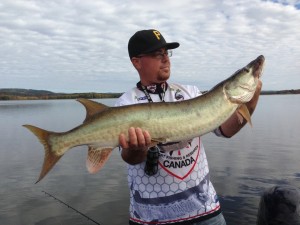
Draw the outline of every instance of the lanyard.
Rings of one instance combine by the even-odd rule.
[[[153,101],[147,88],[154,88],[154,90],[150,92],[152,92],[159,95],[160,98],[163,103],[164,101],[165,94],[167,87],[167,83],[159,84],[155,84],[152,86],[146,87],[139,82],[137,84],[138,89],[139,89],[144,92],[144,93],[148,100],[148,102],[153,102]]]
[[[154,146],[148,149],[146,162],[144,170],[147,175],[151,176],[155,175],[158,171],[159,152],[160,152],[159,148],[156,146]],[[160,98],[161,101],[164,102],[165,93],[167,88],[168,87],[166,82],[161,84],[156,84],[149,86],[146,87],[139,82],[137,84],[137,88],[142,91],[143,91],[148,100],[149,103],[153,102],[153,101],[150,95],[149,91],[154,94],[158,94]]]

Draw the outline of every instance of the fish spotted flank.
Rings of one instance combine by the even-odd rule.
[[[85,145],[89,147],[87,163],[88,172],[94,173],[101,169],[109,157],[112,150],[119,145],[118,137],[120,133],[127,134],[129,127],[138,127],[149,132],[152,138],[152,146],[160,143],[175,142],[185,140],[189,140],[195,137],[203,135],[217,128],[228,119],[231,115],[237,111],[250,123],[250,115],[245,104],[252,99],[255,92],[258,81],[261,75],[265,59],[261,55],[244,67],[236,72],[231,76],[217,85],[206,93],[196,98],[177,102],[165,102],[131,105],[116,107],[109,107],[100,103],[85,99],[77,99],[86,107],[87,113],[85,121],[80,125],[66,132],[61,133],[49,131],[30,125],[23,125],[37,136],[39,140],[44,146],[45,154],[43,166],[37,183],[47,174],[56,163],[67,151],[76,146]]]

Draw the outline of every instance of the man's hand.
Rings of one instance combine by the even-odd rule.
[[[130,127],[128,130],[128,141],[125,134],[121,133],[119,136],[119,143],[122,149],[122,154],[121,154],[124,161],[132,165],[137,164],[142,162],[146,159],[147,155],[148,147],[150,146],[151,142],[151,137],[148,131],[142,129],[137,127],[137,128]]]

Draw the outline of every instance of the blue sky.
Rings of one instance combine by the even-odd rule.
[[[168,42],[176,41],[181,44],[179,48],[173,51],[170,82],[175,82],[196,85],[201,90],[209,89],[261,54],[265,55],[266,63],[262,79],[263,90],[300,89],[300,0],[278,0],[274,1],[262,0],[189,0],[179,1],[167,0],[153,1],[143,0],[138,1],[120,0],[0,0],[0,88],[17,88],[40,89],[61,92],[123,92],[134,86],[138,80],[137,74],[128,58],[127,47],[128,40],[137,30],[154,28],[159,30]]]

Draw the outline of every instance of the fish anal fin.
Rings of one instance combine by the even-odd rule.
[[[240,105],[237,111],[238,112],[237,115],[240,122],[241,123],[243,122],[243,118],[247,120],[246,121],[250,124],[251,128],[252,126],[251,116],[247,107],[245,104],[241,104],[243,105]]]
[[[43,144],[45,152],[44,161],[40,175],[37,181],[35,182],[37,183],[45,177],[46,175],[53,167],[63,155],[56,155],[52,150],[52,146],[48,143],[50,143],[48,140],[50,135],[53,134],[53,133],[31,125],[22,125],[31,131],[34,135],[36,135],[40,142]]]
[[[90,118],[96,114],[104,110],[109,107],[101,103],[96,102],[88,99],[80,98],[76,100],[84,105],[86,109],[86,117],[84,122],[86,122]]]
[[[88,148],[88,155],[86,163],[86,165],[88,172],[93,174],[99,171],[105,164],[108,160],[111,154],[113,149],[111,148],[106,148],[90,146]]]

